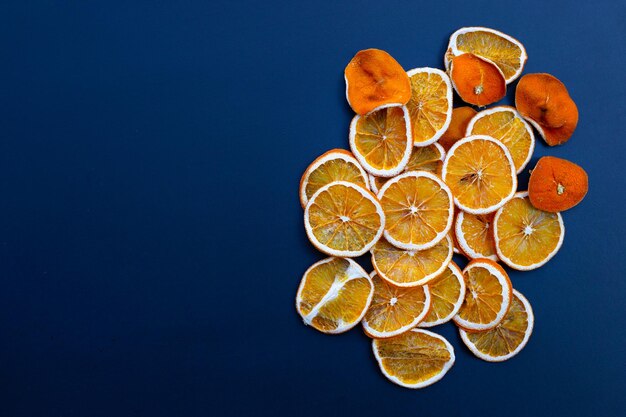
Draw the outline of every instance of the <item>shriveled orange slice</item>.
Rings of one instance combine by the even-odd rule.
[[[377,194],[384,211],[386,220],[384,236],[391,244],[402,249],[415,250],[421,250],[433,247],[445,237],[451,229],[453,214],[453,198],[449,188],[441,179],[431,173],[423,171],[411,171],[398,176],[388,181]]]
[[[431,327],[445,323],[452,319],[458,312],[464,299],[466,288],[463,275],[461,270],[454,262],[450,262],[442,274],[430,282],[428,286],[431,297],[431,307],[425,318],[420,322],[419,327]]]
[[[492,63],[472,54],[464,54],[453,57],[449,72],[452,84],[455,90],[462,100],[468,103],[478,106],[485,106],[496,102],[502,99],[506,93],[506,85],[504,76],[497,66]]]
[[[384,376],[394,383],[404,387],[414,389],[426,387],[440,380],[453,365],[455,360],[454,349],[446,339],[439,335],[423,329],[413,329],[405,333],[391,338],[373,340],[372,344],[374,355]]]
[[[482,332],[469,333],[460,328],[459,330],[462,340],[475,356],[486,361],[493,362],[499,362],[507,360],[516,355],[525,347],[532,333],[534,322],[534,317],[531,305],[525,297],[517,291],[513,289],[513,297],[510,308],[502,322],[493,329]]]
[[[469,122],[467,129],[466,136],[477,135],[487,135],[499,140],[506,146],[510,153],[514,163],[517,173],[521,173],[529,161],[534,151],[535,141],[534,134],[531,127],[513,107],[507,106],[500,106],[481,111]]]
[[[313,161],[304,172],[300,182],[300,199],[302,207],[305,207],[310,197],[321,187],[335,181],[345,181],[354,183],[365,188],[369,188],[369,180],[367,175],[358,162],[349,151],[341,149],[334,149],[325,153]]]
[[[530,270],[538,268],[550,260],[559,250],[563,242],[565,230],[561,214],[546,212],[533,207],[526,192],[520,192],[495,213],[494,222],[494,235],[496,250],[499,257],[503,262],[514,269],[523,270]]]
[[[467,127],[470,121],[478,112],[471,107],[467,106],[453,108],[451,122],[446,131],[437,142],[443,147],[445,151],[448,151],[454,143],[465,137]]]
[[[448,75],[439,69],[425,67],[413,69],[407,72],[411,85],[411,98],[406,105],[410,115],[413,139],[416,146],[425,146],[435,142],[447,129],[451,121],[452,109],[452,87]]]
[[[419,251],[399,249],[381,238],[371,250],[372,256],[372,264],[380,276],[391,284],[400,287],[410,287],[423,285],[438,277],[450,262],[453,254],[451,238],[447,236],[433,247]]]
[[[455,232],[460,247],[466,256],[472,259],[486,258],[497,262],[498,258],[495,247],[495,243],[492,232],[494,213],[480,215],[476,215],[460,211],[456,217],[455,228]]]
[[[477,259],[470,262],[463,271],[466,287],[465,299],[454,320],[457,325],[469,331],[482,331],[494,328],[503,320],[510,306],[512,294],[512,287],[507,273],[496,263],[487,259]]]
[[[430,294],[427,286],[420,286],[409,288],[400,288],[392,285],[378,276],[376,272],[372,272],[371,277],[374,287],[374,292],[371,304],[364,317],[362,323],[365,331],[370,337],[379,338],[385,338],[395,336],[405,332],[416,326],[426,315],[430,307]]]
[[[359,323],[370,305],[373,293],[373,285],[369,276],[358,264],[350,259],[331,257],[318,262],[313,265],[305,272],[300,284],[296,298],[296,307],[305,324],[309,325],[322,332],[332,334],[345,332]]]
[[[456,205],[462,210],[474,214],[486,214],[496,210],[513,197],[517,184],[515,169],[510,153],[502,143],[488,136],[480,135],[475,135],[460,140],[450,149],[445,158],[442,170],[442,178],[452,191]]]
[[[456,56],[466,53],[470,53],[477,55],[494,63],[503,73],[507,84],[518,78],[522,71],[527,59],[527,54],[525,48],[517,39],[496,30],[482,27],[465,27],[458,30],[451,35],[445,59],[446,68],[449,68],[451,60]]]
[[[305,228],[308,238],[317,249],[329,255],[349,257],[360,256],[369,250],[378,240],[382,234],[385,222],[384,214],[381,206],[377,199],[370,191],[352,183],[343,181],[337,181],[320,188],[311,198],[305,208],[304,217]]]
[[[366,116],[355,116],[351,122],[349,139],[351,150],[364,169],[375,176],[390,177],[398,174],[403,171],[409,160],[413,146],[408,109],[401,107],[390,107],[378,110]]]

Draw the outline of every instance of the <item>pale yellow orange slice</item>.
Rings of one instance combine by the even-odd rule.
[[[465,255],[471,259],[486,258],[494,261],[498,261],[493,234],[493,223],[494,213],[480,215],[476,215],[460,211],[457,216],[454,229],[458,244]]]
[[[450,262],[444,272],[430,282],[428,286],[431,297],[431,307],[425,318],[420,322],[419,327],[431,327],[445,323],[452,319],[458,312],[464,299],[466,288],[463,275],[461,270],[454,262]]]

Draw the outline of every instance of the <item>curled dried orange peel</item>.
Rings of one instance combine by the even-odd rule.
[[[506,84],[504,76],[498,67],[494,64],[476,55],[467,53],[453,57],[450,66],[450,76],[454,89],[464,102],[478,106],[485,106],[496,102],[502,99],[506,93]]]

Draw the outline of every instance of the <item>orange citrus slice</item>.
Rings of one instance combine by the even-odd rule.
[[[450,262],[444,272],[435,279],[429,282],[428,286],[431,297],[431,306],[429,312],[420,323],[418,327],[431,327],[445,323],[452,319],[458,312],[464,299],[466,288],[463,275],[461,270],[454,262]]]
[[[325,153],[316,159],[308,166],[303,175],[300,182],[300,199],[302,207],[305,207],[310,197],[321,187],[335,181],[345,181],[354,183],[365,188],[369,188],[369,181],[368,176],[350,152],[340,149],[334,149]]]
[[[534,134],[531,127],[513,107],[507,106],[500,106],[482,111],[472,118],[467,127],[466,136],[477,135],[487,135],[499,140],[506,146],[510,153],[517,171],[515,172],[520,173],[525,168],[533,153],[535,144]]]
[[[462,340],[475,356],[489,362],[499,362],[504,361],[518,354],[526,345],[532,333],[534,322],[534,316],[530,303],[522,294],[513,289],[513,297],[510,308],[502,322],[493,329],[482,332],[469,333],[460,328],[459,330]]]
[[[497,253],[500,259],[510,267],[520,270],[530,270],[538,268],[550,260],[559,250],[563,242],[565,230],[561,214],[546,212],[533,207],[526,192],[520,192],[495,213],[494,222],[494,236]]]
[[[449,71],[452,84],[455,90],[462,100],[468,103],[478,106],[485,106],[501,100],[506,95],[506,85],[504,76],[497,66],[490,62],[472,54],[463,54],[453,58]]]
[[[453,199],[449,188],[441,179],[431,173],[423,171],[411,171],[398,176],[388,181],[377,194],[384,211],[386,220],[384,236],[391,244],[402,249],[415,250],[422,250],[432,247],[442,240],[449,232],[452,224],[453,212]]]
[[[446,339],[439,335],[423,329],[411,329],[413,330],[391,338],[373,340],[372,345],[374,355],[384,376],[394,383],[404,387],[416,389],[425,387],[439,381],[453,365],[455,360],[454,349]]]
[[[451,35],[447,52],[445,56],[445,64],[446,68],[450,68],[450,62],[453,57],[466,53],[470,53],[477,55],[494,63],[503,72],[507,85],[518,78],[522,71],[527,59],[527,54],[525,48],[517,39],[496,30],[482,27],[466,27],[458,30]]]
[[[462,210],[474,214],[485,214],[496,210],[513,197],[517,184],[517,179],[514,164],[507,148],[500,142],[488,136],[480,135],[474,135],[458,141],[447,153],[442,170],[442,178],[452,191],[456,205]]]
[[[399,249],[381,238],[371,250],[372,258],[372,263],[381,278],[398,287],[410,287],[424,285],[440,275],[451,261],[453,253],[451,238],[447,236],[433,247],[419,251]]]
[[[370,305],[373,293],[373,285],[369,276],[358,264],[350,259],[331,257],[318,262],[313,265],[305,272],[300,284],[296,298],[296,307],[305,324],[309,325],[322,332],[332,334],[345,332],[360,322]]]
[[[317,249],[329,255],[349,257],[360,256],[369,250],[378,240],[383,232],[385,221],[381,205],[376,198],[370,191],[352,183],[343,181],[337,181],[320,188],[311,198],[305,208],[304,217],[305,228],[308,238]]]
[[[448,75],[439,69],[429,68],[417,68],[408,71],[411,87],[411,98],[406,105],[410,115],[412,135],[416,146],[427,146],[440,138],[447,129],[451,121],[452,109],[452,87]]]
[[[405,332],[416,326],[426,315],[430,307],[430,294],[427,286],[420,286],[409,288],[403,288],[395,287],[379,277],[376,272],[372,272],[371,277],[374,287],[374,292],[371,303],[362,321],[365,332],[370,336],[376,338],[385,338],[395,336]]]
[[[503,320],[510,306],[512,287],[508,276],[502,267],[489,259],[477,259],[470,262],[463,271],[466,287],[465,297],[459,312],[453,319],[458,326],[470,331],[482,331],[494,328]]]
[[[409,160],[412,149],[412,137],[408,110],[404,107],[391,107],[378,110],[366,116],[355,116],[351,122],[349,139],[351,150],[364,169],[375,176],[390,177],[398,174],[403,171]]]
[[[460,211],[456,218],[455,227],[455,233],[460,247],[466,256],[472,259],[486,258],[497,262],[498,258],[495,247],[495,243],[492,232],[494,213],[480,215],[476,215]]]
[[[447,130],[440,138],[437,142],[444,148],[445,152],[449,150],[451,146],[459,140],[465,137],[467,127],[470,121],[478,112],[471,107],[467,106],[453,108],[451,120]]]

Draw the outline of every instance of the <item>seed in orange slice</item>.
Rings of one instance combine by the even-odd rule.
[[[377,194],[385,213],[386,223],[384,235],[388,242],[399,248],[411,250],[423,250],[434,246],[444,238],[450,230],[452,224],[453,210],[453,198],[449,188],[441,179],[431,173],[423,171],[411,171],[398,176],[388,181]]]
[[[321,187],[335,181],[345,181],[354,183],[365,188],[369,188],[369,180],[367,175],[358,162],[349,151],[341,149],[334,149],[325,153],[316,159],[308,166],[303,175],[300,182],[300,199],[302,207],[305,207],[310,197]]]
[[[374,292],[371,303],[363,319],[362,324],[367,335],[374,338],[384,338],[396,336],[413,328],[426,316],[430,307],[430,294],[427,286],[420,286],[409,288],[402,288],[394,286],[379,277],[376,272],[372,272],[371,277],[374,287]]]
[[[329,255],[349,257],[360,256],[369,250],[378,240],[382,234],[385,222],[384,215],[382,208],[376,197],[368,190],[349,182],[337,181],[320,188],[311,198],[305,208],[304,217],[305,228],[308,238],[317,249]]]
[[[346,87],[346,98],[353,110],[360,116],[390,105],[405,105],[411,97],[411,88],[407,74],[400,64],[389,54],[385,51],[377,49],[366,49],[358,52],[347,65],[344,72]]]
[[[431,327],[445,323],[452,319],[458,312],[464,299],[466,289],[462,271],[454,262],[450,262],[444,272],[430,282],[428,286],[431,297],[431,306],[429,312],[420,323],[418,327]]]
[[[531,270],[542,266],[556,254],[562,245],[565,231],[563,221],[560,213],[550,213],[535,208],[531,203],[527,192],[520,192],[496,212],[494,219],[494,236],[496,248],[499,258],[510,267],[520,270]]]
[[[502,143],[488,136],[480,135],[473,135],[457,142],[446,155],[442,170],[442,177],[445,183],[450,187],[456,204],[461,210],[474,214],[485,214],[495,211],[514,195],[517,184],[515,169],[510,153]]]
[[[499,260],[498,259],[495,247],[495,243],[492,232],[494,213],[480,215],[476,215],[460,211],[456,217],[455,230],[459,245],[464,254],[472,259],[485,258],[495,261]]]
[[[409,115],[407,108],[403,107],[390,107],[378,110],[366,116],[355,116],[351,122],[350,131],[350,146],[353,153],[364,169],[375,176],[390,177],[401,173],[407,165],[413,148]]]
[[[478,112],[471,107],[467,106],[454,108],[452,112],[451,122],[446,131],[441,137],[438,142],[444,149],[447,152],[451,147],[455,143],[466,136],[467,127],[470,121]]]
[[[531,305],[525,297],[517,291],[513,289],[513,298],[508,312],[502,322],[493,329],[482,332],[469,333],[460,328],[459,330],[462,340],[475,356],[486,361],[493,362],[499,362],[507,360],[516,355],[525,347],[532,333],[534,322],[534,317]]]
[[[470,331],[482,331],[494,328],[503,320],[510,306],[512,294],[512,287],[508,275],[500,265],[488,259],[477,259],[470,262],[463,271],[466,287],[465,298],[454,320],[458,326]]]
[[[501,71],[492,63],[472,54],[463,54],[453,58],[450,67],[450,77],[453,87],[462,100],[467,103],[482,107],[496,102],[502,99],[506,93],[506,86],[505,79]]]
[[[535,141],[534,135],[531,127],[513,107],[507,106],[500,106],[481,111],[473,118],[468,125],[466,135],[486,135],[494,138],[500,141],[506,146],[510,153],[514,163],[517,173],[521,173],[529,161],[534,151]]]
[[[381,238],[371,250],[372,258],[372,263],[381,278],[398,287],[410,287],[423,285],[438,277],[445,269],[452,259],[453,252],[451,239],[448,235],[433,247],[419,251],[399,249]]]
[[[450,343],[443,337],[427,330],[419,329],[413,329],[405,333],[391,338],[373,340],[372,345],[374,355],[384,376],[394,383],[404,387],[414,389],[426,387],[440,380],[454,364],[455,359],[454,350]]]
[[[305,273],[301,281],[296,298],[296,307],[305,324],[309,325],[322,332],[333,334],[345,332],[359,323],[370,305],[373,294],[373,284],[367,273],[355,262],[350,259],[331,257],[318,262],[311,266]]]
[[[567,210],[579,204],[585,196],[588,190],[588,178],[586,173],[583,168],[572,162],[559,158],[548,156],[543,156],[538,162],[531,174],[528,186],[528,191],[530,200],[533,206],[541,210],[551,212],[559,212]]]

